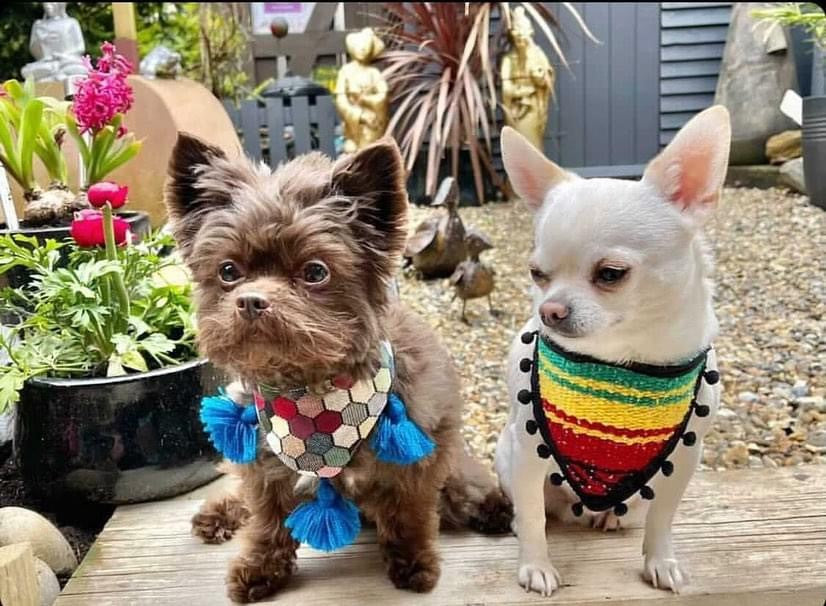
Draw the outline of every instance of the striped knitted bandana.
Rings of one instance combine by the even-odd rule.
[[[613,508],[618,516],[628,511],[624,501],[636,493],[647,499],[654,498],[653,490],[645,484],[661,469],[666,476],[673,472],[673,464],[666,460],[680,440],[689,447],[696,442],[696,435],[685,430],[692,412],[702,417],[709,414],[709,408],[696,402],[695,398],[705,366],[707,350],[688,362],[673,366],[656,366],[636,363],[619,365],[568,352],[546,338],[536,338],[533,360],[523,359],[519,367],[531,376],[531,390],[523,390],[517,395],[521,403],[533,405],[534,418],[527,423],[526,429],[531,435],[539,431],[543,441],[537,448],[540,457],[553,456],[563,474],[552,474],[551,481],[558,485],[567,480],[581,501],[573,506],[574,514],[581,515],[584,505],[594,512]],[[716,372],[705,373],[706,382],[713,383],[720,379]],[[524,333],[523,342],[528,343],[535,338],[535,333]]]
[[[338,475],[351,460],[360,444],[367,438],[386,406],[394,374],[394,363],[392,349],[389,342],[382,342],[380,367],[372,379],[355,382],[345,377],[334,378],[328,392],[320,395],[312,393],[305,387],[283,391],[265,384],[259,384],[254,391],[254,399],[260,424],[265,433],[268,444],[285,465],[302,474],[328,478]]]

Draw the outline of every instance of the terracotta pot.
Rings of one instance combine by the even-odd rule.
[[[122,504],[167,498],[187,492],[212,480],[219,475],[214,465],[219,459],[204,432],[199,416],[201,396],[215,392],[221,383],[219,375],[206,360],[195,360],[178,366],[118,377],[82,379],[37,378],[29,380],[23,389],[17,408],[14,448],[17,463],[27,488],[36,496],[50,501]]]

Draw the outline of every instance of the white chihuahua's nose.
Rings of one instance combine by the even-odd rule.
[[[551,327],[555,326],[569,315],[570,311],[569,307],[567,305],[554,301],[550,300],[542,303],[539,308],[539,312],[541,320],[546,326]]]

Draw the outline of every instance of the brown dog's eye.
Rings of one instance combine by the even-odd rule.
[[[302,277],[305,282],[309,284],[319,284],[325,282],[329,276],[329,271],[326,265],[319,261],[310,261],[303,266],[302,273]]]
[[[620,268],[608,266],[604,266],[597,270],[594,277],[594,281],[598,284],[607,286],[611,286],[616,284],[624,278],[628,272],[628,268]]]
[[[235,263],[229,261],[225,261],[220,266],[218,274],[221,281],[227,284],[232,284],[238,281],[244,276]]]

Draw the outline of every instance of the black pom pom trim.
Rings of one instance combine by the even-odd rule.
[[[578,503],[575,503],[571,506],[572,512],[574,516],[579,517],[583,514],[584,508],[582,503],[580,502],[576,502]]]
[[[614,511],[613,509],[615,515],[618,516],[622,516],[626,514],[628,510],[628,506],[624,503],[620,503],[616,505],[615,504]]]
[[[640,489],[640,494],[641,498],[647,500],[651,500],[654,498],[655,494],[652,488],[646,485]]]
[[[526,332],[521,335],[521,340],[524,344],[528,344],[532,342],[534,338],[534,333],[532,332]]]
[[[561,486],[564,481],[564,477],[560,474],[555,472],[550,475],[550,483],[556,486]]]
[[[718,371],[714,370],[709,370],[704,373],[704,379],[707,384],[712,385],[718,383],[720,379],[720,375]]]
[[[695,414],[699,417],[707,417],[710,412],[709,406],[701,404],[696,404],[694,410]]]
[[[533,435],[537,432],[538,428],[538,424],[533,420],[531,419],[526,422],[526,430],[528,434]]]
[[[529,404],[532,400],[532,395],[530,391],[525,389],[519,391],[517,395],[517,399],[523,404]]]
[[[693,432],[688,432],[683,435],[682,440],[685,446],[693,446],[696,442],[696,434]]]
[[[540,458],[546,459],[551,456],[551,450],[547,445],[543,444],[539,444],[537,447],[537,453]]]
[[[520,370],[523,372],[528,372],[531,370],[532,366],[533,363],[531,359],[527,358],[523,358],[520,362]]]
[[[672,462],[668,461],[664,461],[661,466],[661,469],[664,476],[670,476],[674,470],[674,466]]]

